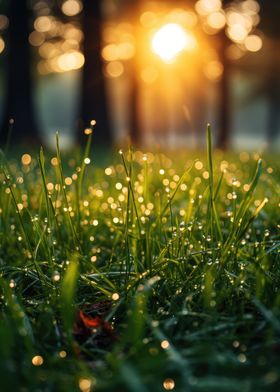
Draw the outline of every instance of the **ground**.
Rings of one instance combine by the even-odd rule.
[[[262,157],[257,153],[212,153],[210,129],[208,131],[208,151],[198,153],[182,152],[176,154],[150,153],[129,150],[105,157],[112,163],[98,166],[94,152],[90,154],[91,133],[85,152],[61,156],[58,137],[56,154],[23,154],[19,160],[1,156],[0,215],[1,320],[0,327],[1,358],[0,363],[1,387],[3,391],[161,391],[165,390],[188,391],[279,391],[280,313],[279,223],[276,218],[279,207],[279,163],[271,155]]]

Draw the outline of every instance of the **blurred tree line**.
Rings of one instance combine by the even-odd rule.
[[[12,130],[14,141],[35,144],[40,143],[40,135],[32,101],[33,83],[29,37],[34,17],[32,7],[37,0],[2,0],[0,13],[8,16],[9,24],[6,33],[7,50],[4,59],[6,77],[4,115],[0,130],[0,142],[3,146],[7,141]],[[110,145],[113,140],[113,133],[110,119],[101,52],[102,46],[102,31],[104,22],[102,8],[104,1],[100,0],[82,0],[83,9],[79,18],[84,37],[83,44],[83,50],[85,61],[82,71],[82,90],[79,114],[80,121],[78,126],[77,141],[81,141],[82,129],[88,126],[92,119],[97,121],[96,143]],[[225,29],[221,29],[212,39],[216,42],[224,71],[219,84],[220,95],[218,112],[219,122],[219,133],[217,139],[217,146],[221,148],[227,148],[230,140],[231,109],[229,85],[231,68],[231,64],[226,55],[227,49],[232,42],[225,33]],[[270,60],[254,94],[262,94],[266,96],[269,102],[268,125],[268,138],[271,143],[274,139],[280,122],[279,111],[280,92],[278,67],[280,62],[275,60],[274,49],[272,48]],[[141,133],[139,121],[138,101],[139,97],[139,80],[137,66],[137,39],[136,42],[136,57],[130,61],[130,75],[132,84],[129,113],[129,128],[131,141],[136,144],[141,141]],[[273,0],[259,0],[261,7],[261,28],[264,34],[271,38],[271,42],[276,42],[280,35],[279,25],[280,7],[280,2]],[[139,18],[141,9],[147,0],[114,0],[121,14],[124,10],[136,28]],[[61,11],[61,2],[51,1],[51,11],[59,18],[68,18]],[[161,0],[160,4],[164,2],[174,6],[178,4],[182,5],[182,1]],[[223,0],[223,7],[229,6],[234,0]],[[194,8],[196,1],[190,0],[186,4]]]
[[[34,18],[30,1],[26,0],[6,0],[1,11],[6,14],[9,20],[9,26],[7,30],[7,54],[5,59],[6,87],[4,113],[0,135],[0,143],[5,144],[9,138],[11,131],[15,140],[20,143],[30,143],[34,145],[40,142],[40,135],[32,101],[33,82],[31,60],[31,49],[29,41],[31,23]],[[84,49],[85,63],[83,68],[82,91],[80,109],[80,118],[79,131],[89,125],[91,120],[95,119],[102,129],[102,133],[98,131],[95,138],[97,143],[105,142],[110,146],[112,139],[112,133],[110,127],[101,57],[102,27],[102,0],[83,0],[83,12],[81,18],[81,27],[83,31],[84,39],[83,45]],[[55,1],[51,11],[61,18],[65,18]],[[77,140],[79,141],[81,132],[77,132]]]
[[[266,97],[268,102],[267,125],[267,131],[268,143],[271,145],[276,139],[280,125],[280,76],[279,72],[280,64],[279,41],[280,37],[280,1],[266,0],[260,0],[261,10],[261,28],[264,33],[269,39],[269,55],[264,73],[260,79],[258,86],[253,95],[258,96],[262,95]]]

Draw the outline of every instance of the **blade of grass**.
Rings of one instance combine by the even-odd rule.
[[[70,227],[74,244],[77,250],[81,251],[81,248],[78,236],[74,227],[70,213],[69,206],[65,189],[63,172],[62,167],[61,152],[60,154],[59,136],[57,131],[56,136],[56,149],[58,165],[60,181],[61,190],[63,195],[64,202],[67,209],[67,214]]]
[[[76,310],[74,305],[76,289],[77,287],[79,267],[78,262],[78,255],[75,255],[68,266],[61,284],[61,313],[63,321],[66,334],[69,342],[74,338],[72,336],[74,319]]]
[[[45,276],[36,260],[31,244],[28,233],[27,232],[22,218],[21,213],[18,207],[18,203],[17,203],[16,199],[10,179],[6,173],[4,170],[4,175],[10,191],[15,208],[19,221],[21,227],[22,233],[25,239],[27,247],[38,277],[43,287],[43,281],[46,286],[48,284]]]
[[[208,159],[209,179],[210,200],[211,216],[212,214],[211,221],[211,225],[213,224],[212,219],[214,219],[219,239],[222,243],[223,237],[220,224],[219,218],[217,213],[215,201],[214,186],[214,173],[213,168],[212,147],[212,138],[211,127],[209,123],[207,126],[207,155]],[[217,188],[216,195],[219,188],[217,186]]]

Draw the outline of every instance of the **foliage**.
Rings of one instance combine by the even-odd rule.
[[[0,329],[1,358],[0,369],[2,390],[81,391],[160,391],[164,390],[191,391],[274,391],[279,389],[279,303],[279,238],[276,213],[278,207],[279,177],[276,160],[271,168],[271,157],[259,162],[259,154],[212,154],[211,129],[207,128],[208,152],[206,157],[193,160],[190,153],[177,153],[173,160],[162,153],[120,152],[115,163],[103,169],[92,164],[89,155],[91,139],[89,135],[86,155],[61,158],[58,136],[56,157],[46,156],[42,149],[37,160],[25,153],[20,164],[1,155],[0,219],[1,316]]]

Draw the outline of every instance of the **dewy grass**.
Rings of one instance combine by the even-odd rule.
[[[261,161],[258,153],[224,154],[212,151],[212,137],[209,125],[207,131],[207,151],[204,158],[192,159],[190,152],[177,153],[176,157],[130,150],[116,155],[115,161],[107,167],[96,167],[91,158],[92,129],[87,130],[87,144],[81,159],[62,156],[57,135],[57,149],[55,157],[40,151],[37,158],[25,154],[20,163],[1,155],[0,190],[0,296],[1,304],[0,337],[1,356],[0,361],[1,390],[80,391],[160,391],[165,390],[188,391],[280,391],[279,338],[280,295],[279,238],[277,215],[279,208],[279,169],[277,159],[264,156]]]

